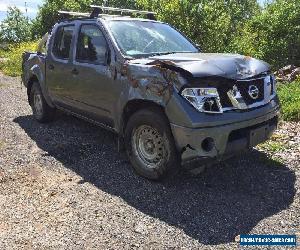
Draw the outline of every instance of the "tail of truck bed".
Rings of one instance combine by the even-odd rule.
[[[35,65],[39,66],[43,71],[45,66],[46,45],[48,38],[49,34],[48,33],[44,35],[40,41],[36,52],[28,51],[24,51],[22,55],[22,73],[21,77],[23,82],[26,87],[30,76],[30,71],[34,65]]]
[[[37,56],[37,52],[34,52],[24,51],[22,55],[22,72],[21,77],[24,84],[27,88],[28,76],[29,75],[28,73],[31,67],[29,67],[34,65],[30,63],[29,62],[29,58],[33,58],[33,57]]]

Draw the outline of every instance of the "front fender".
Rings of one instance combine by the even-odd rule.
[[[174,91],[177,91],[175,86],[176,86],[178,82],[185,81],[178,72],[175,72],[167,68],[160,67],[159,65],[139,65],[125,64],[121,70],[120,75],[119,81],[121,89],[119,98],[114,106],[115,122],[117,129],[119,130],[122,124],[122,116],[117,114],[123,114],[124,109],[129,102],[134,101],[139,101],[151,103],[165,108],[170,99]]]

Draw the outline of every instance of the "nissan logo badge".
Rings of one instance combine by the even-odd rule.
[[[248,93],[251,98],[255,100],[256,99],[259,97],[259,90],[257,86],[253,85],[249,86],[249,88]]]

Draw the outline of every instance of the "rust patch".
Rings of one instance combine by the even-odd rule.
[[[133,78],[130,76],[128,76],[128,79],[133,88],[137,88],[139,85],[139,84],[138,80]]]
[[[146,65],[151,65],[160,66],[164,64],[176,67],[176,64],[172,61],[168,60],[161,62],[163,61],[157,60],[155,60],[151,62]]]
[[[122,64],[121,70],[121,74],[122,76],[126,76],[128,73],[128,64],[124,64],[123,66]]]
[[[163,83],[164,82],[159,82],[153,81],[149,83],[146,87],[147,90],[149,90],[154,93],[158,95],[158,96],[162,96],[167,91],[169,91],[170,92],[172,88],[171,85]]]

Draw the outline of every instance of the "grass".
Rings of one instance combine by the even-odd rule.
[[[4,50],[0,50],[0,56],[1,58],[5,58],[7,60],[0,60],[0,70],[5,74],[11,76],[20,76],[22,72],[21,64],[22,62],[22,53],[25,51],[36,51],[37,45],[37,41],[32,41],[34,42],[25,42],[18,44],[13,44],[8,46],[8,49]]]
[[[267,141],[267,142],[260,145],[259,144],[259,148],[265,151],[268,151],[270,153],[276,153],[282,151],[284,151],[287,147],[288,146],[284,143],[277,141],[269,140],[271,141]]]
[[[289,137],[283,134],[280,134],[275,132],[269,140],[257,146],[258,149],[264,151],[268,152],[270,154],[281,152],[289,148],[289,146],[287,142],[289,141]]]
[[[277,132],[275,132],[268,141],[267,141],[259,145],[255,148],[267,154],[268,156],[265,160],[265,165],[270,166],[274,166],[274,164],[278,166],[282,165],[285,161],[281,154],[285,152],[287,152],[288,149],[292,149],[294,147],[288,143],[290,140],[288,135],[283,133]]]
[[[287,121],[300,121],[300,78],[297,79],[297,80],[291,83],[279,84],[277,90],[278,88],[278,95],[280,99],[282,107],[282,118]]]
[[[1,48],[0,49],[0,58],[5,58],[7,51]]]
[[[276,156],[276,153],[279,153],[284,151],[288,149],[289,147],[288,142],[287,144],[288,138],[287,136],[282,134],[274,133],[272,137],[267,141],[264,143],[258,145],[257,148],[260,151],[262,151],[268,154],[268,156],[264,161],[266,166],[274,166],[274,164],[278,166],[279,166],[284,163],[284,161],[280,156]]]
[[[281,158],[277,157],[273,155],[269,155],[269,156],[260,159],[264,164],[265,166],[270,167],[280,167],[284,166],[284,160]]]

